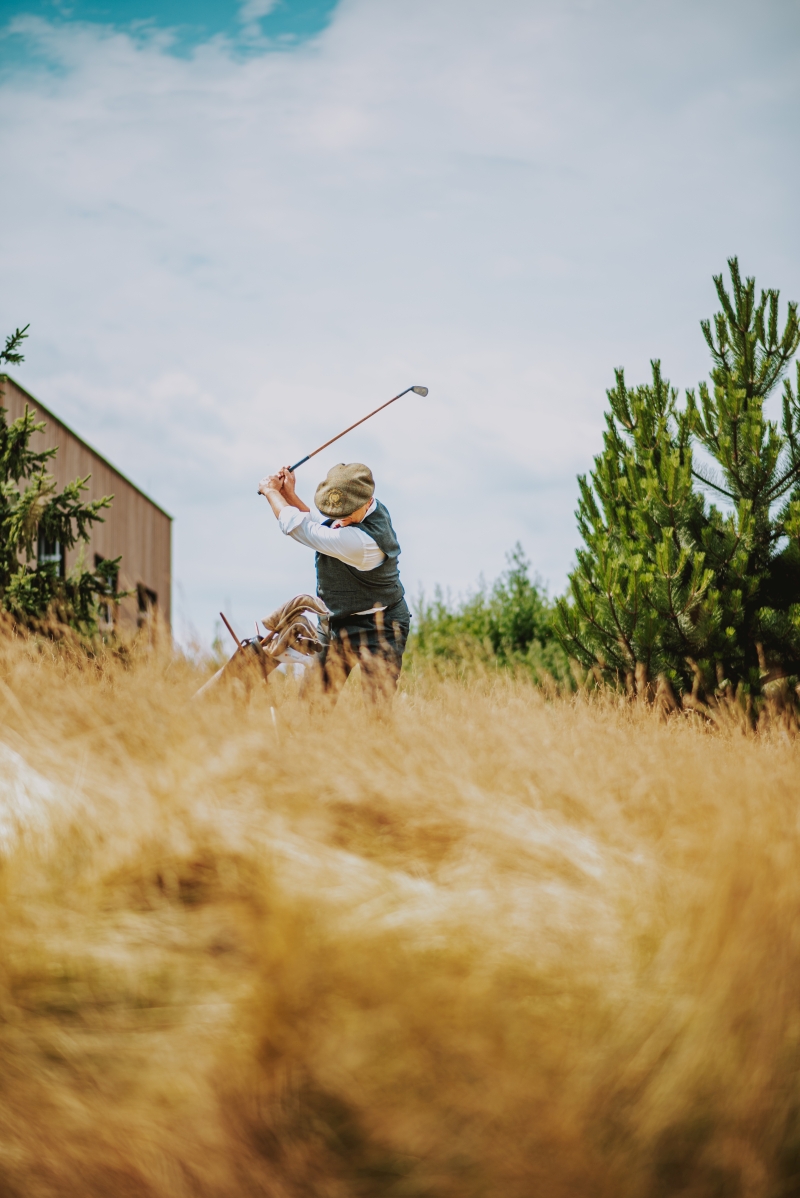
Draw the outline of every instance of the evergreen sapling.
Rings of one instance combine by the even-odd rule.
[[[100,561],[94,571],[85,569],[81,556],[69,575],[63,575],[58,558],[79,543],[88,543],[92,525],[103,520],[101,512],[111,506],[113,495],[86,502],[81,494],[87,489],[88,477],[76,479],[59,492],[46,466],[57,454],[56,448],[32,449],[31,438],[45,427],[26,406],[24,414],[9,424],[6,409],[0,407],[0,607],[10,613],[16,622],[33,628],[51,631],[65,625],[86,636],[98,631],[100,607],[124,597],[116,588],[120,559]],[[27,325],[10,335],[0,353],[0,366],[24,361],[20,346],[27,336]],[[45,553],[43,549],[58,546],[59,553]],[[0,398],[4,378],[0,373]]]
[[[783,331],[779,331],[778,291],[763,291],[756,302],[755,279],[742,280],[736,258],[730,260],[731,295],[720,276],[713,278],[722,311],[700,325],[712,356],[711,381],[688,393],[682,409],[657,360],[652,363],[652,383],[628,390],[622,370],[616,371],[616,387],[609,391],[603,448],[588,479],[581,476],[578,521],[583,542],[566,598],[557,603],[556,630],[566,650],[601,680],[626,683],[630,690],[652,696],[656,678],[700,702],[714,694],[757,694],[779,678],[787,685],[800,674],[800,368],[797,391],[785,380],[779,421],[767,417],[764,409],[800,344],[797,304],[789,304]],[[695,459],[698,445],[712,461],[707,468]],[[725,500],[724,509],[709,501],[707,493]]]

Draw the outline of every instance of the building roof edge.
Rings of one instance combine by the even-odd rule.
[[[48,417],[59,424],[73,437],[119,477],[123,481],[130,486],[171,521],[175,518],[162,507],[95,448],[54,413],[11,376],[5,372],[0,372],[0,387],[4,381],[9,381]]]

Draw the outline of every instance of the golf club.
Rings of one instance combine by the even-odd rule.
[[[338,434],[298,461],[289,468],[292,473],[301,465],[330,445],[401,397],[410,392],[425,397],[428,393],[428,388],[423,386],[411,386],[374,410]]]
[[[227,618],[226,617],[223,612],[219,612],[220,616],[237,645],[237,648],[242,649],[242,644]]]

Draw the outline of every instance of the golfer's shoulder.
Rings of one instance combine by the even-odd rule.
[[[379,499],[375,497],[373,502],[373,506],[366,516],[364,521],[377,519],[384,519],[391,522],[391,517],[387,506]]]
[[[375,507],[365,518],[359,526],[373,539],[386,554],[394,557],[399,551],[399,545],[388,508],[381,501],[376,499]]]
[[[359,524],[358,527],[365,531],[369,531],[373,530],[378,531],[387,527],[391,528],[392,526],[390,513],[384,504],[376,498],[371,509]]]

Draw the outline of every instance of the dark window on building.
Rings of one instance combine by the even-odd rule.
[[[157,593],[141,583],[137,584],[138,608],[139,613],[138,620],[138,624],[141,628],[153,615],[157,606]]]
[[[105,630],[109,630],[113,629],[115,621],[115,609],[116,605],[110,601],[104,602],[101,600],[99,605],[100,607],[100,621],[101,627]],[[110,579],[109,586],[109,592],[116,592],[118,588],[118,569]],[[95,554],[94,558],[95,572],[107,560],[99,554]]]
[[[40,532],[38,539],[37,556],[38,565],[55,562],[58,576],[64,579],[65,575],[65,555],[58,541],[49,539]]]

